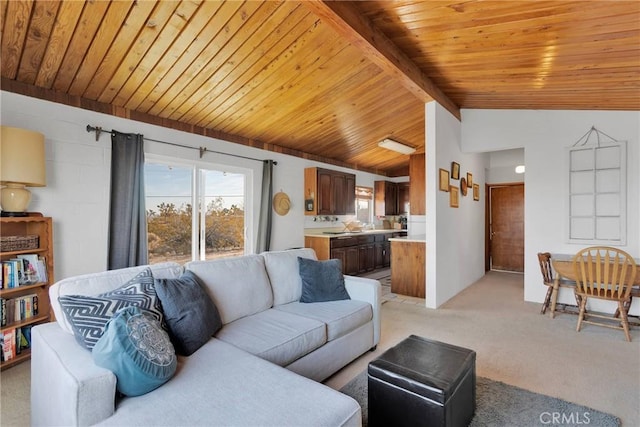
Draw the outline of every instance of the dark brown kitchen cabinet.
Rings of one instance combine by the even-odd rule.
[[[343,269],[344,269],[344,274],[349,275],[357,275],[359,271],[359,251],[357,246],[345,248],[346,254],[346,258]]]
[[[342,273],[346,275],[357,275],[359,270],[358,247],[354,247],[338,248],[331,250],[331,259],[340,259],[342,266]]]
[[[347,214],[356,214],[355,208],[356,180],[355,175],[351,174],[345,174],[345,186],[346,192],[344,200],[345,200],[345,205],[344,209]]]
[[[375,263],[374,265],[375,269],[389,267],[390,263],[390,243],[388,240],[390,234],[381,234],[375,236],[374,251],[374,255]]]
[[[410,186],[409,182],[397,183],[398,189],[398,214],[405,215],[409,213],[410,203]]]
[[[319,168],[306,168],[304,177],[305,179],[305,215],[355,215],[355,175],[337,171]]]
[[[305,236],[305,247],[314,249],[319,260],[340,259],[343,274],[354,275],[363,274],[381,268],[386,268],[390,266],[390,243],[388,239],[393,236],[406,235],[406,232],[396,232],[390,231],[383,233],[363,233],[359,235],[355,233],[348,235],[333,237]]]
[[[334,248],[336,249],[331,249],[330,255],[330,259],[336,259],[340,260],[342,267],[342,273],[345,274],[345,268],[347,264],[346,253],[346,248]]]
[[[358,249],[359,251],[358,260],[359,258],[359,274],[362,274],[371,271],[375,269],[375,246],[373,240],[373,236],[369,236],[371,237],[367,242],[363,243],[359,243]]]
[[[333,185],[332,178],[332,174],[327,171],[318,170],[317,175],[317,213],[320,215],[329,215],[333,214],[332,198]]]
[[[342,264],[342,270],[343,274],[352,275],[357,275],[359,270],[359,262],[358,239],[355,237],[350,237],[347,236],[343,237],[338,237],[330,239],[330,258],[335,259],[340,259]]]
[[[376,216],[399,215],[408,213],[409,191],[409,183],[396,183],[388,181],[374,181],[374,212]]]

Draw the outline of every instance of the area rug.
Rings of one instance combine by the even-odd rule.
[[[601,427],[620,426],[621,422],[619,418],[593,409],[548,396],[542,395],[500,382],[477,376],[476,385],[476,411],[470,427],[489,426],[559,426],[568,427],[589,425]],[[363,426],[368,426],[367,378],[365,370],[343,387],[340,391],[354,398],[362,406]]]

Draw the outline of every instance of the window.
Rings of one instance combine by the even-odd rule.
[[[180,263],[198,259],[202,260],[221,257],[242,255],[245,251],[247,224],[245,212],[246,200],[245,195],[249,174],[242,171],[224,171],[221,167],[203,168],[197,165],[153,160],[145,162],[145,182],[149,259],[150,263],[173,261]]]
[[[245,227],[244,196],[245,178],[243,174],[226,172],[214,170],[201,170],[203,196],[201,205],[206,207],[201,212],[200,222],[203,226],[201,230],[200,259],[209,259],[224,256],[235,256],[244,254]]]
[[[356,197],[355,201],[356,205],[356,219],[362,223],[373,223],[373,189],[369,187],[356,186]]]
[[[192,227],[193,175],[194,171],[192,167],[165,164],[145,163],[145,200],[147,216],[148,249],[149,263],[155,263],[167,261],[175,261],[181,264],[192,260]]]
[[[626,143],[622,142],[612,144],[593,146],[570,147],[569,152],[569,196],[568,239],[570,243],[597,244],[603,243],[623,245],[626,241]]]

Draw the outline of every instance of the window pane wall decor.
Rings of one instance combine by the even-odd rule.
[[[604,145],[571,147],[568,154],[569,166],[569,192],[568,239],[569,243],[625,245],[626,241],[626,142],[616,142]]]

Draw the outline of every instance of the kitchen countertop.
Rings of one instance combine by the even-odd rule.
[[[358,232],[345,232],[328,230],[326,231],[321,231],[305,232],[305,237],[322,237],[326,238],[337,237],[352,237],[364,235],[377,234],[388,234],[398,232],[406,232],[406,230],[400,229],[377,229],[373,230],[365,230]]]
[[[423,235],[408,235],[403,237],[399,237],[389,238],[388,240],[394,242],[392,241],[405,242],[409,242],[426,243],[426,234],[421,234]]]

